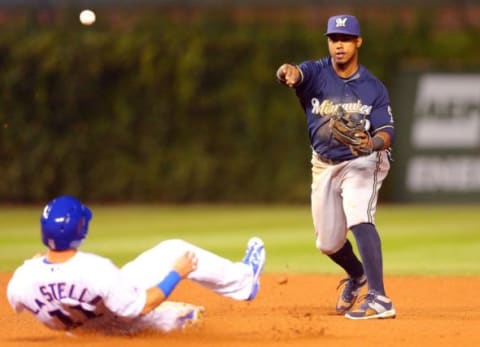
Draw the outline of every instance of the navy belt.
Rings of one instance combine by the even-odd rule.
[[[331,165],[335,165],[340,163],[344,161],[339,160],[335,160],[326,158],[322,156],[317,153],[316,152],[317,159],[324,163]]]

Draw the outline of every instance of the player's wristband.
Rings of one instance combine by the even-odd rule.
[[[176,286],[180,281],[181,277],[178,272],[175,271],[175,270],[171,270],[162,281],[157,284],[157,286],[164,294],[165,298],[167,298],[171,293]]]
[[[384,137],[378,136],[374,136],[372,139],[372,147],[373,151],[378,151],[384,149],[385,142],[383,138]]]

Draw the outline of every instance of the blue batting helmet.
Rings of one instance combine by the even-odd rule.
[[[41,224],[42,241],[50,250],[64,250],[74,248],[78,248],[88,233],[88,224],[92,217],[92,212],[77,199],[71,196],[61,196],[50,201],[44,208],[40,218]]]

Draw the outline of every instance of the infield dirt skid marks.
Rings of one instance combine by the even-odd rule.
[[[423,346],[427,344],[438,347],[455,346],[480,346],[480,297],[477,292],[480,287],[480,277],[386,277],[385,282],[388,294],[392,299],[397,312],[397,319],[353,321],[334,314],[334,306],[336,298],[336,286],[341,276],[273,274],[262,275],[261,288],[256,300],[249,302],[237,302],[217,295],[197,284],[187,281],[181,283],[170,299],[205,306],[206,310],[202,323],[187,330],[166,335],[148,332],[132,337],[116,337],[91,334],[72,336],[50,330],[40,325],[30,313],[15,314],[8,304],[6,297],[6,285],[11,274],[1,273],[0,278],[0,289],[3,294],[0,303],[0,346],[46,346],[50,347],[81,346],[149,346],[160,345],[176,347],[181,346],[275,347],[286,346],[300,347],[319,346],[325,347],[332,346]]]

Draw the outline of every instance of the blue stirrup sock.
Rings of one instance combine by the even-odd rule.
[[[383,266],[381,245],[381,241],[378,233],[374,225],[369,223],[362,223],[351,227],[351,228],[356,240],[357,245],[363,264],[367,278],[370,291],[374,291],[378,294],[385,295],[385,291],[383,277]]]
[[[354,253],[352,246],[349,240],[347,239],[343,247],[335,253],[328,255],[332,260],[343,268],[351,278],[355,278],[355,279],[359,278],[364,275],[364,270],[362,264]]]

